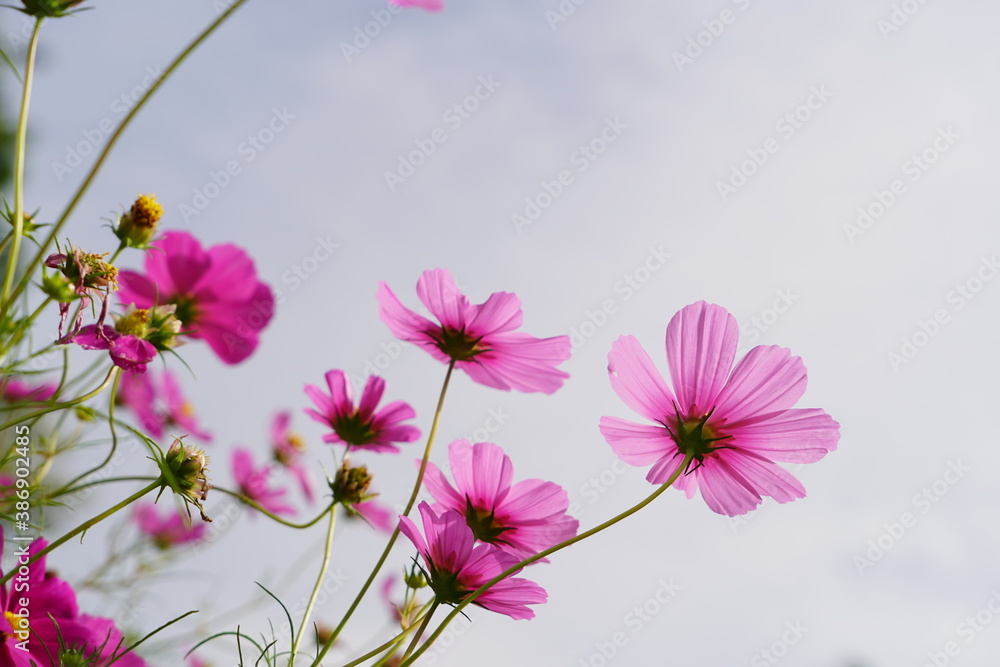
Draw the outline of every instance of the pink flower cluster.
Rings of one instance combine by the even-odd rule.
[[[122,667],[145,667],[145,662],[137,655],[128,651],[121,632],[110,619],[80,613],[74,592],[68,583],[46,572],[44,556],[25,566],[32,557],[47,546],[46,540],[36,539],[26,550],[22,547],[16,550],[18,573],[9,586],[0,588],[0,665],[7,667],[56,667],[73,664],[107,667],[112,664]],[[0,556],[2,556],[3,535],[0,530]],[[25,597],[25,590],[30,590],[30,599]]]

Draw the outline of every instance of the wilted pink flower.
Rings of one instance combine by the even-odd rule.
[[[54,383],[45,383],[33,385],[13,377],[0,382],[0,396],[2,400],[9,403],[24,402],[43,402],[48,400],[55,392],[58,386]]]
[[[402,7],[416,7],[431,11],[440,11],[443,7],[443,2],[440,0],[390,0],[392,3]]]
[[[232,463],[234,478],[242,494],[255,502],[270,513],[277,515],[295,515],[295,509],[288,505],[284,504],[282,499],[286,493],[286,489],[272,489],[269,485],[269,479],[274,469],[270,464],[258,469],[254,467],[252,454],[249,449],[241,448],[233,449]]]
[[[150,308],[156,305],[175,304],[175,314],[189,337],[204,339],[224,362],[234,364],[246,359],[257,347],[259,333],[271,318],[274,308],[274,300],[269,286],[258,280],[253,261],[243,250],[231,244],[213,246],[205,250],[191,234],[175,231],[164,234],[145,255],[145,275],[129,271],[121,271],[118,276],[122,287],[119,293],[123,304],[133,303],[140,308]]]
[[[518,558],[489,544],[475,545],[475,538],[461,513],[449,510],[438,516],[425,501],[419,505],[426,541],[412,520],[404,516],[400,516],[400,529],[413,543],[423,558],[429,577],[429,584],[438,602],[453,605],[460,603],[468,594],[519,562]],[[472,604],[518,619],[531,619],[535,614],[527,605],[544,603],[547,599],[546,591],[528,579],[508,577],[481,594]]]
[[[614,343],[608,360],[612,388],[629,407],[658,425],[642,425],[612,417],[601,418],[600,430],[617,455],[632,466],[653,465],[646,478],[653,484],[664,483],[688,453],[694,456],[694,465],[674,483],[691,498],[698,489],[712,511],[731,516],[746,513],[761,503],[764,495],[782,503],[806,496],[801,483],[773,461],[812,463],[837,447],[840,425],[821,409],[791,409],[806,389],[807,372],[800,358],[777,346],[756,346],[733,368],[738,336],[737,322],[724,308],[701,301],[683,308],[671,319],[666,332],[666,354],[675,392],[671,392],[647,353],[633,336],[622,336]]]
[[[27,566],[27,576],[18,575],[8,592],[7,586],[0,586],[0,662],[3,667],[58,667],[69,664],[87,664],[96,667],[106,667],[112,663],[126,667],[145,667],[144,661],[133,653],[123,654],[126,646],[120,642],[121,634],[110,619],[80,615],[74,591],[67,582],[45,572],[46,557],[42,557]],[[15,551],[14,567],[18,567],[48,545],[44,539],[37,539],[26,549],[18,547]],[[0,528],[0,557],[3,549],[3,534]],[[72,663],[74,656],[84,656],[86,660]],[[25,591],[30,591],[30,598],[25,597]]]
[[[271,428],[271,442],[274,459],[293,474],[309,503],[313,503],[315,498],[313,477],[301,462],[306,446],[303,438],[289,429],[291,413],[286,410],[276,415]]]
[[[316,421],[327,425],[334,431],[323,436],[324,442],[340,444],[375,452],[399,452],[394,442],[411,442],[419,438],[420,432],[416,427],[400,423],[415,417],[415,412],[407,403],[400,401],[394,402],[375,412],[384,392],[385,384],[383,378],[369,375],[359,403],[355,408],[351,385],[345,373],[339,370],[332,370],[325,374],[330,396],[314,385],[305,385],[305,392],[320,410],[306,408],[305,412]]]
[[[568,335],[542,339],[514,331],[521,325],[523,317],[519,300],[513,293],[495,292],[483,304],[473,305],[458,289],[448,270],[436,269],[422,273],[417,285],[418,298],[441,323],[435,323],[404,307],[386,284],[381,282],[377,295],[382,319],[397,338],[416,344],[444,363],[454,360],[456,368],[463,370],[476,382],[499,389],[551,393],[561,387],[568,374],[557,369],[557,365],[570,357],[571,347]]]
[[[166,429],[173,427],[202,441],[211,441],[211,434],[203,430],[198,426],[192,405],[186,400],[174,375],[168,371],[163,371],[158,384],[150,374],[123,376],[119,390],[119,397],[137,416],[143,429],[156,438],[162,437]]]
[[[108,350],[114,365],[133,373],[145,373],[148,364],[156,358],[157,354],[156,348],[149,342],[141,338],[131,335],[124,335],[107,325],[103,326],[103,335],[94,324],[82,327],[79,331],[71,340],[85,349],[92,350]]]
[[[579,525],[577,520],[567,515],[568,493],[557,484],[536,479],[523,480],[513,485],[513,466],[510,459],[499,446],[492,443],[472,443],[460,438],[449,445],[450,466],[458,489],[453,488],[443,473],[432,463],[428,463],[425,475],[426,486],[437,502],[436,510],[453,509],[462,515],[478,540],[490,543],[523,559],[575,536]]]
[[[132,517],[141,532],[147,537],[151,539],[158,548],[165,549],[178,545],[203,539],[206,528],[204,523],[192,524],[188,518],[174,511],[168,511],[166,515],[161,515],[155,504],[141,504],[134,507]]]

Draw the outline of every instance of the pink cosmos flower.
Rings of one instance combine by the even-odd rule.
[[[439,0],[391,0],[392,3],[402,7],[418,7],[430,11],[440,11],[443,7],[443,3]]]
[[[15,378],[10,378],[0,383],[0,398],[7,403],[26,402],[43,402],[48,400],[55,392],[58,386],[54,383],[44,383],[37,385],[33,385]]]
[[[284,504],[282,499],[286,493],[286,489],[273,489],[269,487],[269,479],[274,469],[270,464],[258,469],[254,467],[252,454],[249,449],[241,448],[235,448],[232,457],[233,475],[241,493],[271,513],[277,515],[295,515],[295,509],[288,505]]]
[[[118,396],[136,415],[143,429],[156,438],[162,437],[166,429],[173,427],[202,441],[210,441],[212,436],[198,426],[191,403],[186,400],[174,375],[168,371],[163,371],[158,384],[150,374],[122,376]]]
[[[526,558],[576,535],[579,522],[566,514],[569,494],[557,484],[536,479],[523,480],[513,485],[513,466],[510,459],[499,446],[492,443],[472,443],[460,438],[449,445],[450,467],[458,488],[453,488],[443,473],[432,463],[428,463],[425,475],[426,486],[437,502],[435,510],[453,510],[462,515],[478,540],[490,543],[520,559]]]
[[[132,517],[142,534],[151,539],[157,547],[164,550],[185,543],[197,541],[203,538],[206,528],[204,523],[192,524],[188,518],[174,511],[162,516],[154,504],[138,504],[133,511]]]
[[[157,350],[151,343],[141,338],[131,335],[123,335],[110,326],[104,325],[102,329],[103,336],[94,324],[82,327],[71,340],[85,349],[92,350],[108,350],[114,365],[133,373],[145,373],[148,364],[156,358]]]
[[[155,305],[176,304],[175,314],[189,337],[204,339],[225,363],[234,364],[245,360],[256,348],[260,332],[269,321],[274,311],[274,300],[269,286],[258,280],[253,261],[243,250],[232,244],[218,245],[206,249],[190,234],[175,231],[164,234],[145,255],[145,275],[129,271],[120,272],[118,278],[122,287],[119,293],[123,304],[133,303],[139,308],[150,308]]]
[[[806,496],[801,483],[774,462],[815,462],[837,447],[840,425],[821,409],[792,409],[805,390],[808,374],[800,358],[777,346],[754,346],[733,369],[738,335],[737,321],[724,308],[701,301],[683,308],[671,319],[666,332],[666,354],[675,391],[669,389],[647,353],[633,336],[619,337],[609,355],[609,375],[614,392],[631,408],[657,425],[642,425],[612,417],[602,417],[599,429],[616,454],[631,466],[653,465],[646,478],[655,485],[665,482],[688,453],[694,455],[694,465],[674,483],[691,498],[697,489],[713,512],[733,516],[753,510],[767,495],[782,503]]]
[[[460,293],[448,270],[436,269],[422,273],[417,285],[417,296],[440,323],[435,323],[404,307],[386,284],[381,282],[377,295],[382,319],[397,338],[416,344],[444,363],[455,360],[455,367],[465,371],[475,382],[503,390],[554,393],[569,375],[557,369],[557,365],[570,357],[571,347],[568,335],[542,339],[514,331],[521,325],[523,317],[519,299],[513,294],[505,292],[493,293],[483,304],[472,305],[466,296]]]
[[[314,481],[312,476],[301,462],[306,446],[304,441],[298,434],[291,431],[289,427],[291,416],[291,412],[283,411],[275,416],[270,432],[273,456],[276,461],[292,473],[310,504],[315,501]]]
[[[457,605],[471,592],[519,562],[518,558],[489,544],[475,545],[475,537],[461,514],[450,510],[438,515],[425,501],[419,505],[426,542],[412,520],[400,515],[400,529],[413,543],[422,557],[427,568],[429,583],[439,603]],[[547,599],[546,591],[528,579],[507,577],[478,597],[473,604],[518,619],[534,618],[534,612],[527,605],[544,603]]]
[[[415,417],[415,412],[407,403],[400,401],[394,402],[375,412],[384,392],[385,384],[383,379],[373,375],[368,377],[359,404],[355,407],[351,385],[345,373],[339,370],[332,370],[325,374],[330,396],[314,385],[305,385],[305,392],[320,410],[306,408],[305,412],[316,421],[327,425],[334,431],[323,436],[324,442],[340,444],[375,452],[399,452],[394,442],[411,442],[420,437],[420,430],[413,426],[400,424],[404,421]]]
[[[121,635],[110,619],[98,618],[80,614],[74,592],[67,582],[45,572],[45,557],[43,557],[28,565],[28,576],[21,580],[22,588],[2,586],[0,591],[0,664],[4,667],[56,667],[67,664],[89,664],[95,667],[106,667],[112,663],[126,667],[145,667],[145,662],[133,653],[123,654],[125,645],[120,643]],[[22,553],[20,547],[15,550],[17,566],[48,545],[44,539],[37,539]],[[30,591],[30,605],[22,606],[24,591]],[[71,656],[86,656],[88,660],[75,662]],[[3,534],[0,528],[0,557],[3,549]]]
[[[386,533],[392,533],[395,527],[393,520],[393,512],[386,506],[375,500],[366,500],[366,501],[354,504],[352,508],[357,514],[362,519],[367,522],[377,530]]]

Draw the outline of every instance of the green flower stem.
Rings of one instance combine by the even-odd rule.
[[[20,246],[24,231],[24,203],[23,198],[27,124],[38,38],[43,18],[38,17],[35,22],[27,52],[21,104],[16,136],[14,175],[14,195],[13,234],[8,253],[8,260],[0,294],[0,321],[5,321],[9,305],[16,299],[16,294],[11,295],[11,288],[13,284],[20,251]]]
[[[112,445],[110,450],[104,460],[93,468],[89,469],[70,480],[66,485],[68,486],[74,484],[92,474],[100,470],[110,463],[116,453],[118,442],[117,431],[115,427],[114,413],[115,401],[121,377],[121,369],[116,367],[112,369],[116,372],[115,373],[110,396],[109,405],[108,420],[112,438]]]
[[[294,661],[316,602],[318,595],[323,584],[330,561],[334,531],[336,523],[337,507],[334,503],[329,509],[330,517],[322,562],[317,580],[306,607],[298,632],[293,640],[288,666],[293,667]]]
[[[212,486],[212,490],[226,494],[235,498],[259,511],[278,523],[294,529],[303,529],[311,527],[317,523],[330,511],[336,506],[332,503],[321,513],[313,519],[305,523],[297,524],[286,520],[270,512],[248,497],[241,493],[233,491],[220,487]]]
[[[681,463],[668,479],[646,498],[624,512],[585,532],[521,561],[490,580],[464,598],[448,615],[422,646],[407,659],[400,663],[400,667],[408,667],[435,641],[451,620],[483,593],[500,581],[518,572],[524,567],[591,536],[613,525],[634,514],[652,502],[671,486],[686,469],[693,459],[693,454],[687,454]]]
[[[25,273],[14,290],[11,301],[25,288],[32,270],[41,262],[47,247],[52,243],[93,181],[111,151],[126,128],[151,97],[158,91],[161,86],[188,57],[230,16],[248,0],[237,0],[195,38],[171,63],[122,120],[109,138],[103,150],[97,158],[93,166],[63,212],[53,226],[51,231],[26,269]]]
[[[343,629],[369,589],[388,556],[400,532],[398,522],[384,550],[369,576],[342,619],[309,667],[317,667]],[[442,412],[445,397],[455,363],[454,358],[449,364],[440,394],[415,484],[408,502],[402,515],[408,515],[414,504],[419,493]]]
[[[407,659],[415,649],[428,625],[432,615],[439,605],[438,599],[435,599],[420,625],[420,627],[414,635],[413,639],[402,657],[403,662]]]
[[[342,666],[345,667],[356,667],[365,661],[376,656],[384,651],[388,651],[401,644],[405,637],[416,629],[416,624],[412,624],[400,633],[364,655],[359,657]],[[389,653],[377,663],[373,667],[384,664],[393,654]],[[433,603],[428,603],[425,607],[426,608]]]
[[[20,564],[25,566],[29,565],[74,537],[84,532],[154,490],[160,487],[162,483],[160,478],[99,515],[82,523],[78,526],[37,552],[25,563]],[[18,572],[18,568],[13,568],[0,578],[0,586]]]
[[[87,394],[72,400],[60,403],[56,403],[31,413],[24,415],[0,425],[0,432],[23,421],[35,419],[44,415],[50,412],[74,406],[90,399],[102,392],[111,382],[116,373],[117,367],[112,366],[101,385]]]

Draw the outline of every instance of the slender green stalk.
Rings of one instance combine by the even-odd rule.
[[[297,524],[286,520],[270,512],[253,500],[241,493],[233,491],[220,487],[212,486],[212,490],[223,493],[235,498],[259,511],[278,523],[294,529],[303,529],[308,528],[317,523],[333,508],[332,504],[315,518],[305,523]]]
[[[111,382],[117,368],[113,366],[104,380],[101,385],[87,394],[72,400],[60,403],[53,404],[31,413],[24,415],[0,425],[0,432],[23,421],[37,418],[54,411],[74,406],[92,398],[102,392]]]
[[[0,294],[0,322],[5,320],[9,305],[17,296],[10,293],[15,276],[22,238],[24,234],[24,179],[27,125],[38,39],[43,18],[38,17],[35,22],[27,52],[21,104],[16,134],[14,177],[13,237],[8,252],[8,260]]]
[[[398,523],[384,550],[369,576],[342,619],[320,651],[310,667],[317,667],[320,662],[341,632],[369,589],[388,556],[400,532]],[[419,493],[442,412],[444,400],[454,367],[456,361],[452,360],[449,364],[440,394],[415,484],[408,502],[402,515],[408,515],[414,504]]]
[[[400,663],[400,667],[411,665],[439,636],[451,620],[483,593],[500,581],[518,572],[524,567],[591,536],[621,521],[642,509],[652,502],[671,486],[688,467],[693,459],[693,454],[687,454],[681,463],[668,479],[651,494],[634,506],[609,520],[572,538],[521,561],[490,580],[464,598],[447,616],[422,646],[407,659]]]
[[[114,368],[115,374],[110,396],[109,405],[108,420],[112,438],[112,446],[104,460],[93,468],[89,469],[78,475],[65,484],[68,486],[74,484],[92,474],[100,470],[110,463],[116,453],[118,442],[117,431],[115,427],[114,410],[117,393],[121,377],[121,368]]]
[[[416,624],[412,624],[400,633],[374,649],[344,665],[341,667],[356,667],[365,661],[376,656],[384,651],[387,651],[401,644],[405,637],[416,629]],[[386,657],[379,661],[374,667],[382,664],[390,658],[392,654],[390,652]],[[425,608],[429,607],[433,603],[428,603]]]
[[[82,523],[78,526],[37,552],[26,561],[19,564],[23,566],[29,565],[74,537],[80,534],[134,502],[162,485],[161,479],[156,481],[130,496],[99,515]],[[9,580],[14,574],[18,572],[18,568],[13,568],[0,578],[0,585]]]
[[[293,640],[289,662],[289,667],[293,667],[295,658],[309,622],[316,601],[323,584],[330,561],[334,531],[336,523],[337,505],[332,505],[329,510],[330,518],[322,562],[317,580],[306,607],[298,632]]]
[[[109,138],[104,148],[96,160],[93,166],[63,212],[54,224],[51,231],[26,269],[25,273],[14,290],[11,301],[25,288],[32,270],[40,263],[46,250],[56,237],[89,187],[125,129],[153,95],[184,61],[230,16],[248,0],[237,0],[197,36],[170,64],[122,120]],[[0,322],[3,318],[3,313],[0,313]]]
[[[432,615],[440,603],[435,599],[420,625],[420,627],[414,635],[413,639],[402,657],[402,660],[406,660],[415,649],[428,625]]]

